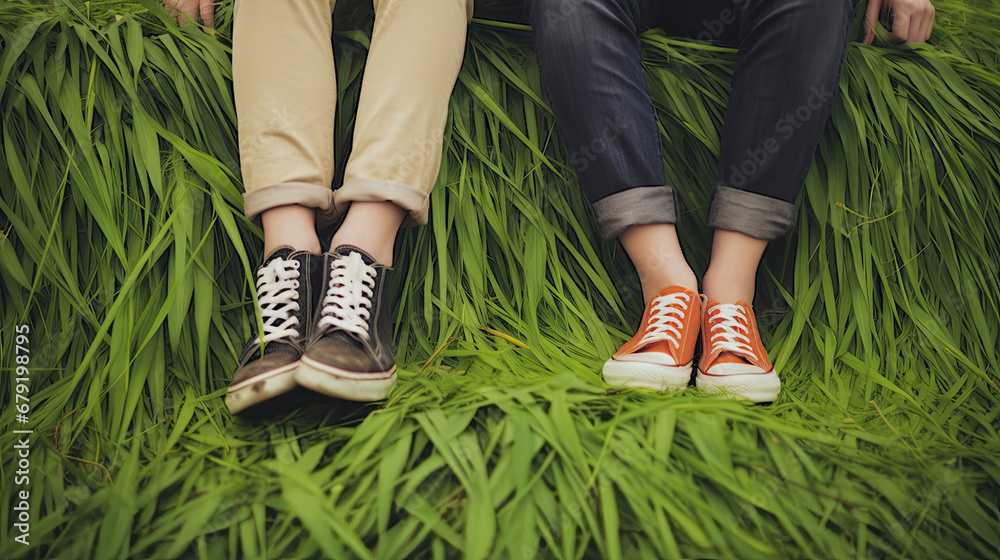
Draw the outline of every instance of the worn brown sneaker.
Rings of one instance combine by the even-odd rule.
[[[370,255],[353,246],[341,246],[322,256],[323,294],[313,319],[314,330],[295,376],[296,382],[303,387],[331,397],[364,402],[381,400],[387,396],[396,379],[396,370],[392,348],[392,318],[387,291],[388,279],[391,269],[376,263]]]
[[[315,263],[318,257],[304,251],[294,251],[289,247],[281,247],[272,252],[258,270],[256,288],[258,301],[257,310],[262,319],[263,331],[258,333],[255,319],[253,323],[253,333],[244,348],[225,400],[231,413],[236,414],[252,406],[292,390],[296,385],[294,376],[309,333],[310,319],[319,295],[319,287],[315,285],[320,271]]]

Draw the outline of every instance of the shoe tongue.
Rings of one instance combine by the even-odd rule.
[[[715,301],[707,301],[703,306],[703,310],[705,313],[709,313],[716,307],[725,304]],[[741,300],[737,302],[729,305],[734,305],[738,308],[741,308],[744,314],[751,308],[746,302]],[[713,315],[716,317],[719,315]]]
[[[264,260],[265,264],[268,263],[277,258],[280,258],[284,260],[289,260],[290,256],[294,253],[294,249],[289,246],[280,246],[271,252]]]
[[[654,296],[654,298],[661,297],[678,293],[688,294],[692,296],[697,296],[694,292],[682,286],[674,285],[675,286],[670,286],[662,290]]]
[[[353,252],[358,253],[361,257],[364,263],[369,266],[376,264],[375,259],[371,257],[368,253],[352,245],[341,245],[333,250],[332,253],[342,256],[347,257]]]
[[[739,353],[728,351],[723,351],[715,360],[720,363],[745,364],[756,365],[750,359]],[[710,313],[714,307],[721,304],[715,301],[707,301],[707,298],[704,298],[707,302],[704,307],[705,313]],[[744,312],[750,308],[749,304],[742,300],[733,304],[742,308]],[[736,319],[738,323],[745,324],[747,319],[744,316],[743,320]],[[713,316],[718,318],[718,315]]]
[[[638,347],[635,351],[636,353],[649,352],[670,355],[674,347],[667,340],[657,340]]]
[[[747,364],[754,365],[743,355],[732,352],[726,351],[720,354],[716,359],[716,363],[724,363]]]

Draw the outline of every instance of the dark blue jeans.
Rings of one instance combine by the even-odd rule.
[[[739,57],[723,126],[717,184],[709,213],[708,225],[770,240],[789,232],[795,222],[794,200],[799,192],[832,107],[852,25],[853,0],[702,0],[696,1],[647,0],[525,0],[544,82],[564,142],[574,156],[572,161],[583,187],[595,208],[599,235],[614,238],[631,225],[677,222],[674,190],[666,185],[655,114],[643,74],[638,34],[650,27],[661,27],[669,34],[728,43],[738,47]]]

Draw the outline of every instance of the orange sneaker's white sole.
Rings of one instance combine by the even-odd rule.
[[[781,384],[777,373],[773,370],[768,373],[755,373],[716,375],[707,374],[700,371],[696,374],[696,386],[707,393],[714,394],[729,395],[748,400],[754,403],[773,402],[780,392]]]
[[[611,358],[604,363],[603,370],[603,377],[609,385],[620,387],[642,388],[657,391],[668,391],[679,390],[687,387],[691,379],[693,361],[681,366],[670,366],[652,363],[635,361],[624,361]]]

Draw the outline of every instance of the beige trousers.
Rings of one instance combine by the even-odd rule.
[[[407,224],[426,224],[429,195],[439,172],[448,104],[462,61],[471,2],[464,0],[374,0],[375,23],[361,89],[351,156],[346,166],[343,187],[331,191],[334,172],[334,126],[337,89],[332,41],[334,0],[236,0],[233,45],[233,74],[246,213],[250,219],[271,208],[293,204],[316,208],[320,223],[328,223],[354,201],[390,201],[409,211]]]

